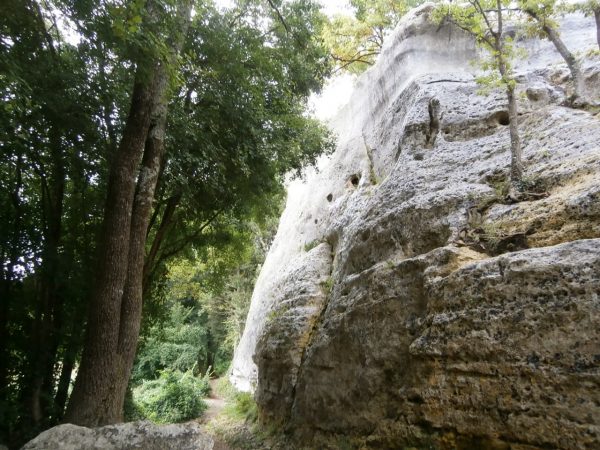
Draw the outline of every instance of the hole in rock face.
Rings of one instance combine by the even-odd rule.
[[[496,113],[496,118],[499,124],[503,126],[507,126],[510,124],[510,120],[508,112],[504,111],[503,111]]]
[[[326,197],[328,202],[331,202],[333,198],[333,196],[331,193],[326,196],[328,197]]]
[[[360,177],[358,174],[354,174],[350,176],[348,180],[348,184],[349,186],[358,187],[360,181]]]
[[[421,161],[424,159],[424,155],[422,153],[418,153],[414,155],[414,160]]]

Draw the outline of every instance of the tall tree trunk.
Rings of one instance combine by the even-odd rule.
[[[524,11],[541,25],[542,30],[553,44],[566,63],[570,71],[573,83],[573,92],[569,100],[572,103],[581,98],[582,81],[580,64],[575,56],[569,50],[561,39],[557,30],[549,24],[534,11],[530,10]]]
[[[121,314],[118,347],[119,356],[113,393],[117,409],[115,413],[122,417],[123,407],[136,352],[142,315],[145,250],[147,234],[152,215],[152,206],[165,152],[165,140],[168,106],[167,90],[168,86],[168,74],[165,66],[161,65],[157,71],[157,92],[162,93],[156,97],[152,112],[152,121],[147,138],[134,201],[130,237],[129,258],[126,281],[121,306]],[[178,36],[173,40],[169,62],[173,65],[183,45],[184,38],[187,32],[191,10],[191,0],[182,0],[179,5],[177,12]]]
[[[54,379],[54,368],[57,349],[60,341],[60,329],[62,325],[62,318],[63,300],[61,295],[60,270],[60,248],[62,237],[62,221],[65,185],[65,169],[59,135],[55,134],[51,139],[51,147],[52,161],[48,184],[43,183],[47,189],[43,206],[45,222],[44,239],[44,249],[42,255],[38,308],[40,313],[38,322],[34,326],[33,338],[31,343],[33,352],[30,356],[32,369],[29,389],[30,395],[28,402],[30,409],[30,418],[35,426],[39,426],[52,415],[53,403],[49,400],[53,397]]]
[[[116,413],[121,414],[137,346],[141,321],[143,293],[143,271],[145,252],[146,235],[152,212],[152,205],[160,168],[160,164],[164,150],[164,141],[167,109],[165,100],[161,99],[159,109],[159,115],[151,127],[147,141],[134,202],[130,237],[129,262],[125,287],[121,307],[121,314],[118,347],[119,365],[115,377],[113,393],[116,397],[115,404],[118,409]],[[161,77],[166,85],[167,77],[163,70]]]
[[[522,152],[521,144],[518,129],[518,120],[517,107],[514,87],[510,84],[507,88],[507,92],[509,115],[509,127],[511,147],[511,166],[510,173],[513,186],[519,185],[521,183],[523,175]]]
[[[0,341],[4,346],[3,350],[0,354],[0,394],[3,394],[2,399],[7,399],[9,395],[4,395],[8,387],[8,383],[11,366],[11,352],[8,344],[10,336],[9,325],[11,309],[11,304],[13,300],[15,282],[18,278],[15,272],[14,268],[19,256],[19,248],[18,244],[22,230],[22,206],[20,194],[23,184],[22,170],[23,162],[23,158],[20,154],[16,159],[15,170],[15,184],[11,194],[12,214],[10,222],[12,226],[10,232],[10,238],[7,243],[6,247],[2,249],[2,254],[3,258],[2,263],[6,268],[0,269],[2,273],[0,280],[0,293],[2,296],[2,301],[0,301]]]
[[[121,310],[121,302],[127,274],[132,207],[135,190],[137,170],[142,156],[151,118],[152,106],[157,95],[155,79],[156,66],[149,77],[139,69],[133,91],[131,107],[118,151],[112,162],[108,185],[107,203],[105,208],[96,284],[91,298],[88,325],[82,358],[75,384],[65,415],[65,421],[87,426],[94,426],[117,422],[121,416],[115,414],[117,407],[112,391],[115,374]]]
[[[59,378],[55,396],[54,399],[54,405],[58,421],[62,420],[68,396],[68,391],[76,359],[77,352],[76,339],[72,336],[69,343],[67,343],[62,363],[61,372]]]
[[[518,119],[517,106],[515,92],[515,81],[508,65],[505,60],[505,50],[502,9],[502,4],[501,0],[496,0],[496,10],[498,27],[497,32],[493,33],[498,69],[502,79],[506,84],[509,115],[509,125],[511,157],[510,177],[511,179],[511,193],[508,195],[515,195],[514,192],[520,190],[523,174],[522,155],[522,151],[518,127]]]
[[[9,304],[11,301],[11,281],[7,275],[10,269],[6,270],[1,270],[0,275],[0,296],[2,297],[2,301],[0,301],[0,342],[5,343],[4,346],[9,340],[8,324],[9,318]],[[2,352],[0,354],[0,396],[4,399],[9,398],[6,391],[8,384],[8,377],[10,362],[8,347],[4,347]],[[4,400],[0,400],[0,404],[2,404]],[[8,261],[2,260],[3,264]]]
[[[136,83],[130,113],[121,144],[112,164],[104,223],[104,235],[98,275],[98,284],[92,297],[87,335],[81,364],[65,419],[76,424],[94,426],[119,422],[122,418],[123,403],[136,350],[142,311],[142,286],[146,236],[163,152],[167,110],[168,71],[164,61],[153,66],[151,84]],[[175,61],[183,42],[189,21],[192,0],[180,0],[177,10],[177,28],[171,41],[171,64]],[[141,158],[142,165],[138,173]]]
[[[600,5],[598,8],[594,9],[594,13],[596,26],[596,31],[597,43],[600,50]]]

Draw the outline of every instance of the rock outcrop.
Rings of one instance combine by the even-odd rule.
[[[192,422],[184,424],[155,425],[147,421],[141,421],[101,427],[92,429],[71,424],[63,424],[47,430],[25,445],[21,450],[163,450],[168,449],[187,450],[213,450],[213,439],[202,432],[199,424]]]
[[[593,111],[566,107],[569,73],[549,42],[520,41],[529,56],[516,64],[525,170],[525,196],[516,204],[505,196],[510,157],[507,106],[504,92],[480,93],[469,61],[478,56],[471,39],[455,29],[430,24],[427,6],[412,13],[393,34],[376,66],[360,79],[355,94],[333,124],[340,135],[338,150],[314,173],[290,186],[286,210],[256,287],[244,335],[235,356],[232,380],[239,388],[255,391],[263,420],[282,425],[309,448],[402,448],[409,446],[456,449],[600,449],[600,117]],[[582,52],[594,46],[594,21],[580,16],[566,16],[561,28],[568,47]],[[584,60],[584,91],[592,102],[600,100],[600,57]]]

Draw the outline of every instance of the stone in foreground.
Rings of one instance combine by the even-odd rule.
[[[202,433],[200,425],[194,422],[182,424],[156,425],[147,421],[140,421],[100,427],[92,429],[71,424],[63,424],[47,430],[25,445],[21,450],[132,450],[136,449],[145,450],[164,450],[168,449],[185,450],[212,450],[214,443],[212,438]]]

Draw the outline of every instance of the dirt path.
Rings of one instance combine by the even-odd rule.
[[[219,416],[226,405],[226,401],[216,393],[218,392],[217,385],[219,379],[211,379],[209,383],[211,387],[211,392],[209,396],[203,400],[208,404],[208,408],[200,419],[199,421],[206,430],[208,425]],[[212,433],[208,433],[212,435],[214,442],[213,450],[231,450],[231,448],[224,442],[218,438]]]
[[[200,421],[204,424],[208,423],[219,415],[225,406],[226,404],[225,400],[217,395],[217,391],[216,384],[218,383],[218,379],[211,379],[209,383],[211,387],[211,393],[209,397],[204,400],[207,404],[208,408],[203,415]]]

